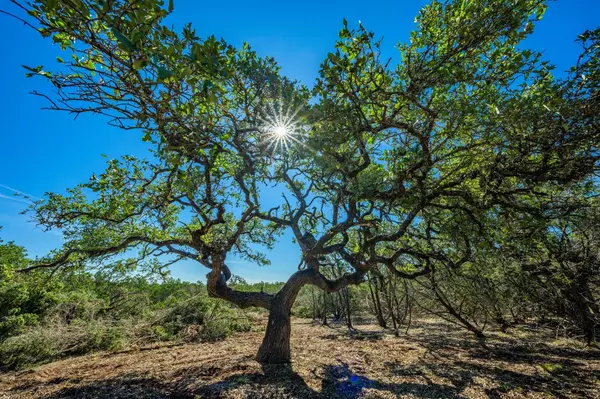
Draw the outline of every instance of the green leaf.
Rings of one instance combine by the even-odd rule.
[[[22,67],[29,71],[25,76],[28,78],[33,76],[36,75],[40,75],[48,77],[51,75],[47,72],[42,70],[44,66],[37,66],[34,68],[24,65],[22,65]]]
[[[159,80],[163,80],[168,78],[172,76],[173,74],[171,71],[163,67],[158,67],[158,76]]]
[[[134,50],[134,46],[130,40],[116,29],[113,27],[111,30],[113,34],[117,39],[122,46],[123,49],[129,52],[133,51]]]
[[[169,0],[168,7],[168,11],[169,13],[173,11],[174,7],[173,0]]]
[[[132,65],[133,69],[138,70],[144,68],[147,64],[146,60],[140,58],[135,61],[134,61]]]
[[[136,46],[141,49],[142,48],[141,43],[144,38],[145,35],[143,31],[140,30],[133,33],[131,42]]]

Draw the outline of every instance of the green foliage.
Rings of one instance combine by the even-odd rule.
[[[224,339],[228,335],[230,334],[230,329],[227,320],[220,318],[211,318],[205,322],[200,332],[199,337],[205,340],[210,341],[216,341]]]
[[[11,243],[3,244],[0,239],[0,341],[18,333],[28,326],[32,326],[37,324],[41,315],[57,301],[55,295],[61,284],[53,281],[48,282],[48,273],[43,272],[25,276],[16,271],[28,264],[24,248]]]
[[[56,355],[54,346],[53,337],[45,334],[43,330],[36,328],[26,333],[8,338],[0,343],[0,367],[8,369],[18,369],[53,360]]]
[[[249,331],[250,327],[250,322],[242,313],[230,307],[226,306],[221,302],[207,297],[205,293],[201,293],[184,299],[180,298],[167,309],[167,313],[161,318],[160,323],[165,334],[172,337],[179,336],[189,340],[193,340],[204,339],[213,341],[224,338],[232,332]],[[170,298],[169,301],[173,301],[176,298]]]
[[[143,277],[126,275],[117,277],[100,272],[95,274],[77,271],[57,273],[51,277],[45,272],[15,273],[15,267],[10,267],[11,274],[5,273],[0,285],[3,294],[0,298],[4,314],[0,324],[3,334],[0,338],[0,368],[7,369],[23,368],[68,356],[100,351],[114,351],[155,342],[178,341],[220,340],[235,332],[249,331],[252,323],[240,310],[208,297],[202,283],[189,283],[168,279],[160,283],[152,282]],[[8,244],[0,247],[6,261],[10,260],[13,265],[23,267],[27,265],[22,248]]]
[[[310,319],[308,318],[313,318],[314,314],[314,312],[312,306],[306,305],[297,305],[292,309],[292,314],[297,317]],[[301,295],[299,299],[303,297]]]

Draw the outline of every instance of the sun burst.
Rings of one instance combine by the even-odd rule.
[[[300,143],[297,137],[301,131],[301,127],[296,117],[302,106],[294,108],[285,104],[282,98],[268,103],[259,119],[260,123],[260,130],[263,136],[263,141],[266,146],[267,150],[271,151],[274,156],[277,153],[282,153],[288,151],[294,142]]]

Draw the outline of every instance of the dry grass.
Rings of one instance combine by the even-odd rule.
[[[420,321],[408,336],[396,338],[373,325],[360,325],[357,332],[350,333],[343,327],[324,327],[305,320],[295,320],[293,328],[293,366],[261,366],[252,359],[264,334],[261,330],[236,335],[222,342],[155,347],[113,354],[104,353],[68,359],[23,372],[0,374],[0,398],[318,398],[546,398],[551,397],[574,398],[600,398],[600,351],[583,348],[580,343],[556,341],[550,332],[528,330],[524,328],[505,334],[493,334],[483,345],[466,332],[444,323],[431,320]]]

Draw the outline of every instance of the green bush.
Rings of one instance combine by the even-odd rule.
[[[292,314],[297,317],[304,318],[313,318],[313,310],[310,306],[298,305],[300,306],[295,306],[292,310]]]
[[[203,283],[190,283],[172,279],[159,283],[140,277],[112,275],[100,272],[94,274],[79,270],[65,271],[51,275],[47,270],[22,274],[15,271],[26,266],[27,262],[23,248],[11,244],[5,245],[0,244],[0,369],[17,369],[51,361],[70,356],[99,351],[116,351],[129,346],[176,340],[193,342],[222,340],[233,332],[251,331],[252,320],[261,319],[264,314],[261,310],[254,310],[246,313],[222,301],[208,297]],[[244,288],[253,289],[247,283]]]
[[[125,330],[120,326],[110,326],[106,327],[103,322],[94,321],[94,322],[83,323],[81,324],[84,330],[84,335],[78,342],[74,342],[73,345],[77,348],[74,352],[83,354],[86,353],[98,351],[114,351],[122,349],[127,346],[129,341]]]
[[[26,253],[24,248],[12,243],[3,244],[0,239],[0,342],[4,339],[21,333],[28,327],[36,325],[54,303],[54,294],[63,287],[57,279],[49,279],[48,271],[39,271],[26,274],[16,272],[27,265]]]
[[[91,291],[83,290],[74,290],[76,291],[63,292],[59,293],[54,296],[55,304],[46,312],[48,317],[57,317],[67,324],[77,320],[91,320],[95,319],[104,312],[108,305],[107,301],[103,298],[99,298],[97,294]]]
[[[224,318],[215,318],[206,320],[198,336],[200,339],[213,342],[221,340],[225,338],[230,334],[231,330],[231,325],[230,321]]]
[[[13,314],[5,316],[1,319],[0,324],[0,340],[4,337],[8,337],[16,335],[22,332],[25,327],[37,325],[38,321],[38,315],[34,314],[26,313],[24,314]],[[15,310],[14,313],[18,313]]]
[[[57,355],[52,336],[48,334],[41,328],[35,328],[23,334],[5,339],[0,345],[0,367],[4,369],[20,369],[26,367],[53,360]]]
[[[252,324],[250,319],[244,315],[239,316],[231,318],[230,321],[230,328],[232,332],[247,332],[251,331]]]
[[[250,321],[240,310],[232,308],[221,301],[209,298],[205,295],[196,295],[185,300],[175,303],[172,307],[158,324],[164,327],[165,334],[173,336],[179,336],[186,340],[204,339],[212,341],[225,338],[229,333],[234,332],[249,331],[251,327]]]
[[[79,321],[70,325],[56,323],[30,328],[21,334],[4,340],[0,345],[0,367],[7,369],[17,369],[51,361],[71,355],[76,355],[99,351],[114,351],[122,349],[131,343],[130,336],[122,325],[110,325],[110,321],[103,320],[85,321]]]
[[[151,327],[151,336],[155,338],[158,341],[168,341],[174,339],[175,337],[167,332],[167,331],[163,326],[159,325],[156,325]]]

